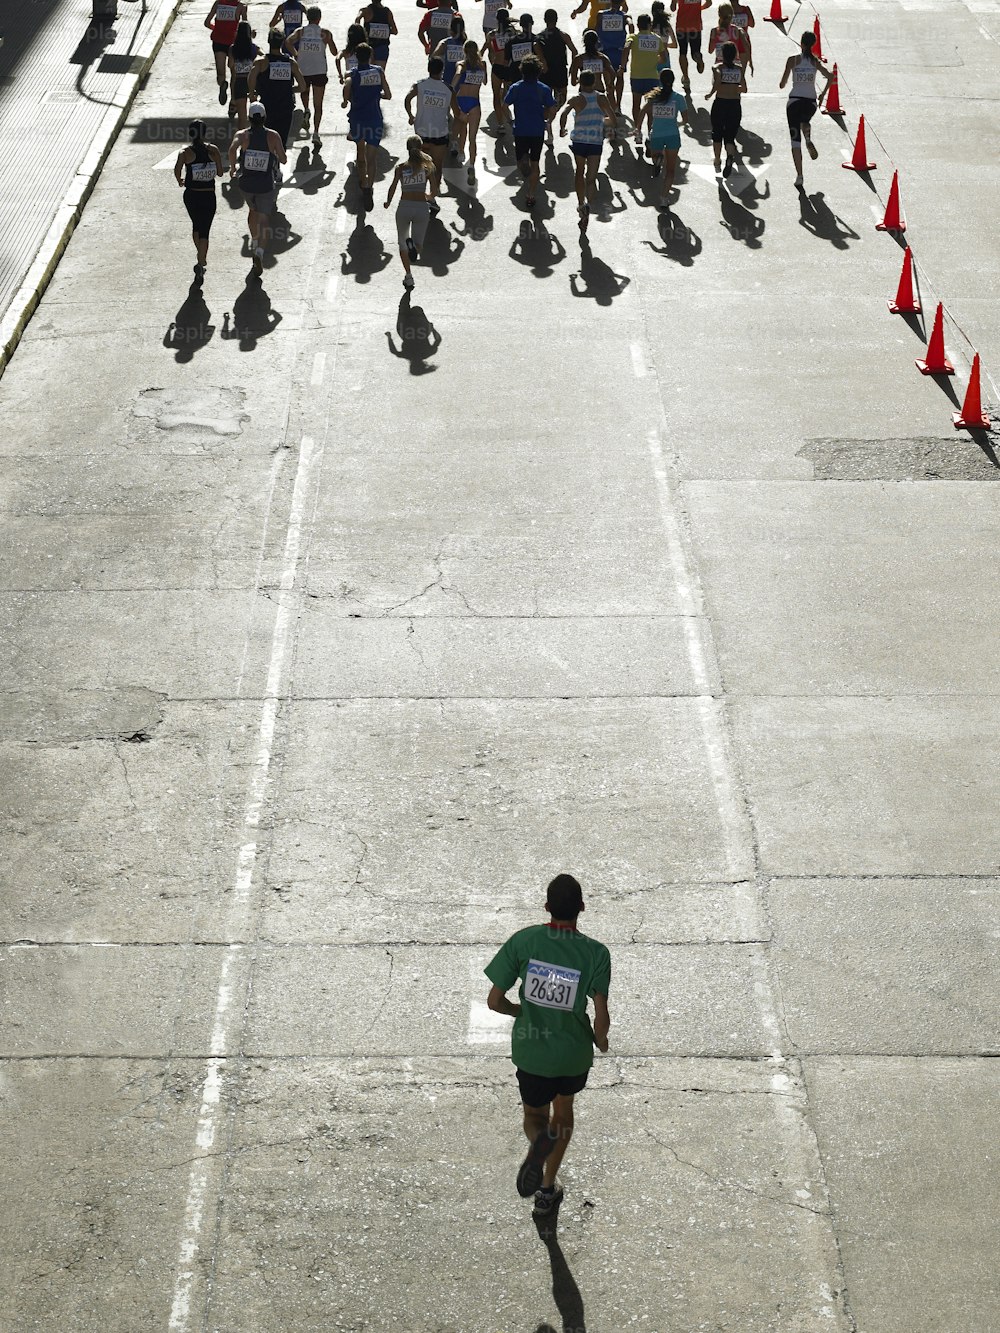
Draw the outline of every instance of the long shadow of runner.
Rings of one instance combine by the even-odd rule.
[[[421,263],[429,268],[435,276],[447,276],[450,265],[458,260],[465,248],[465,243],[457,234],[453,235],[444,225],[438,216],[430,220],[421,254]]]
[[[728,230],[733,239],[741,242],[751,249],[761,248],[765,223],[762,218],[756,216],[734,198],[720,181],[718,189],[721,210],[723,215],[720,224]]]
[[[675,214],[661,213],[658,219],[658,232],[664,245],[658,246],[646,239],[641,243],[659,254],[685,267],[693,265],[695,259],[702,249],[702,239]]]
[[[509,253],[510,257],[530,268],[533,275],[539,278],[546,278],[552,276],[556,265],[568,257],[565,248],[556,236],[545,228],[543,223],[522,222],[519,233],[512,243]]]
[[[586,1333],[585,1312],[582,1294],[565,1258],[557,1239],[558,1207],[550,1217],[532,1218],[540,1239],[547,1249],[551,1268],[553,1297],[563,1325],[563,1333]],[[548,1323],[541,1323],[534,1333],[556,1333]]]
[[[829,208],[822,192],[817,192],[810,196],[801,188],[799,192],[800,216],[800,225],[820,239],[828,240],[835,248],[842,250],[849,249],[849,239],[860,240],[860,235]]]
[[[164,337],[163,346],[175,351],[175,361],[182,364],[190,362],[196,352],[204,348],[214,335],[216,326],[210,323],[211,313],[205,301],[201,283],[197,280],[191,283],[186,299],[179,308]]]
[[[255,350],[258,340],[275,331],[283,316],[272,307],[270,298],[257,277],[252,275],[247,280],[246,286],[234,302],[231,317],[229,312],[224,313],[220,338],[239,340],[239,350],[244,353]]]
[[[359,215],[356,225],[348,237],[346,250],[341,253],[341,271],[344,276],[353,276],[356,283],[363,284],[369,283],[373,275],[383,270],[392,261],[392,255],[387,249],[372,225],[363,220],[363,215]]]
[[[409,361],[409,369],[412,376],[434,372],[438,367],[429,363],[429,358],[437,352],[441,344],[441,336],[430,322],[422,308],[410,304],[410,294],[406,292],[400,302],[396,330],[399,340],[399,348],[394,344],[391,331],[385,331],[390,354],[398,358]]]
[[[616,296],[620,296],[631,281],[629,277],[617,273],[603,260],[595,256],[586,237],[581,235],[580,242],[581,258],[579,271],[570,275],[570,290],[575,297],[593,299],[598,305],[610,306]]]

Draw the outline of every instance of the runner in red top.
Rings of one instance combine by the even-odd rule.
[[[711,0],[671,0],[671,11],[676,13],[675,29],[683,86],[689,90],[690,86],[687,56],[689,49],[695,61],[699,74],[704,71],[704,61],[701,48],[703,25],[702,13],[711,7]]]
[[[218,98],[220,105],[226,106],[228,92],[227,69],[229,50],[236,36],[238,23],[248,19],[247,5],[240,0],[215,0],[204,22],[204,26],[210,29],[219,91]]]

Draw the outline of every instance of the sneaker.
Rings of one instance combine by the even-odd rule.
[[[806,144],[807,150],[811,159],[815,161],[818,157],[818,150],[811,139],[807,139]]]
[[[312,143],[314,147],[320,147],[322,143],[321,136],[317,133],[313,133],[312,138]]]
[[[796,175],[794,185],[795,183],[796,188],[801,188],[803,184],[803,177],[801,173]]]
[[[555,1145],[556,1140],[550,1136],[548,1130],[544,1130],[536,1138],[519,1169],[516,1180],[516,1187],[520,1196],[526,1198],[540,1190],[543,1171],[543,1163]]]
[[[540,1189],[535,1193],[532,1213],[533,1217],[544,1217],[553,1213],[558,1207],[564,1196],[564,1190],[560,1185],[544,1189]]]
[[[405,241],[408,254],[411,262],[415,262],[418,256],[417,248],[413,238],[408,236]]]
[[[704,60],[700,57],[696,57],[697,68],[700,75],[704,72]]]
[[[228,108],[227,114],[229,119],[235,119],[237,114],[236,108],[234,103],[230,101]]]
[[[722,167],[720,163],[716,163],[714,167],[714,172],[716,176],[722,176]]]
[[[197,262],[194,266],[194,273],[196,281],[200,281],[203,279],[205,272],[205,266]]]
[[[218,101],[221,106],[226,106],[228,95],[228,83],[224,81],[220,83],[219,88]]]
[[[474,167],[470,165],[467,172],[467,181],[469,185],[473,185],[476,179],[476,175]]]
[[[252,264],[254,272],[259,275],[263,272],[263,264],[264,252],[262,247],[257,247],[254,252]]]
[[[449,151],[451,156],[457,158],[459,153],[458,145],[456,141],[452,140],[450,144]]]
[[[727,154],[725,165],[721,173],[724,178],[728,178],[732,172],[734,164],[734,160],[733,156]]]
[[[415,285],[415,281],[411,273],[406,273],[403,279],[403,287],[408,291],[413,289]]]
[[[311,122],[311,112],[307,109],[303,111],[302,128],[305,132],[309,130]]]

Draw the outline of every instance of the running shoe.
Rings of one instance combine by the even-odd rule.
[[[313,133],[312,138],[312,144],[317,148],[321,146],[322,142],[319,133]]]
[[[195,280],[199,283],[204,279],[205,267],[199,263],[194,264],[194,270]]]
[[[727,154],[725,165],[722,171],[722,177],[727,178],[731,175],[734,165],[734,156]]]
[[[555,1212],[564,1197],[564,1190],[560,1185],[544,1189],[540,1189],[535,1193],[532,1214],[535,1218],[548,1216]]]
[[[811,159],[816,160],[818,157],[818,150],[811,139],[807,139],[806,144],[807,150]]]
[[[227,114],[229,119],[235,119],[237,114],[235,104],[231,101],[230,101]]]
[[[544,1130],[536,1138],[519,1169],[516,1180],[516,1188],[521,1197],[527,1198],[539,1191],[543,1173],[543,1163],[555,1145],[556,1140],[550,1136],[548,1130]]]
[[[450,155],[457,158],[459,151],[458,146],[456,141],[452,140],[450,144]]]
[[[254,252],[252,264],[254,272],[259,275],[262,274],[264,253],[263,248],[257,247]]]
[[[698,72],[700,74],[704,72],[704,60],[700,57],[696,58]]]
[[[302,128],[305,133],[309,130],[311,122],[311,112],[307,109],[303,111]]]
[[[801,188],[803,185],[803,177],[801,173],[796,175],[794,184],[796,188]]]
[[[228,83],[224,81],[220,83],[219,88],[218,101],[221,106],[225,106],[228,98]]]
[[[474,167],[470,165],[467,172],[467,181],[469,185],[473,185],[476,180],[476,175]]]
[[[417,248],[413,238],[408,236],[405,242],[409,258],[410,258],[411,262],[416,262],[418,255]]]
[[[413,289],[415,285],[415,281],[411,273],[407,273],[403,279],[403,286],[408,291]]]

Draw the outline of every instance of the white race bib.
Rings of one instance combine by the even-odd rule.
[[[216,20],[222,23],[226,23],[235,21],[237,17],[237,7],[231,4],[217,5],[215,16]]]
[[[284,62],[273,62],[269,64],[269,79],[275,82],[284,81],[290,82],[292,77],[292,72],[290,63]]]
[[[660,40],[656,35],[643,33],[638,35],[635,40],[635,44],[638,49],[644,51],[658,50],[660,45]]]
[[[217,175],[214,163],[194,163],[191,167],[191,180],[197,182],[206,183],[214,181]]]
[[[376,86],[380,87],[382,82],[381,73],[378,67],[370,67],[366,69],[358,71],[358,81],[360,86],[369,87]]]
[[[524,998],[527,1002],[545,1007],[569,1011],[574,1009],[581,976],[581,971],[542,961],[531,959],[528,964],[524,986]]]
[[[624,18],[619,14],[605,14],[601,21],[602,32],[619,32],[624,30]]]
[[[677,121],[677,108],[676,104],[672,102],[666,103],[658,102],[654,102],[652,106],[652,117],[655,119],[664,119]]]
[[[373,22],[369,24],[369,37],[374,40],[389,40],[391,36],[391,31],[388,23],[379,23]]]
[[[244,169],[249,172],[263,172],[268,170],[270,161],[270,153],[267,151],[247,149],[244,154]]]
[[[602,72],[604,68],[604,64],[602,59],[594,58],[588,58],[581,60],[580,66],[581,72],[588,72],[597,73]]]

